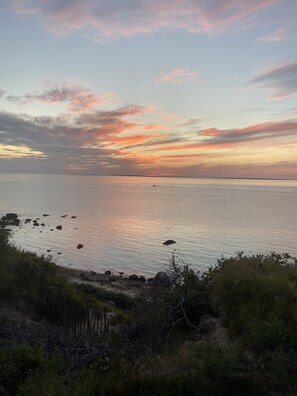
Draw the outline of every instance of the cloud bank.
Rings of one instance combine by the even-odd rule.
[[[53,116],[35,116],[26,113],[0,112],[0,165],[2,171],[26,171],[64,173],[157,175],[200,176],[255,177],[258,163],[260,172],[257,177],[268,177],[270,164],[271,168],[270,177],[293,177],[296,168],[297,144],[297,119],[287,119],[257,123],[239,128],[225,129],[216,127],[208,128],[199,127],[201,118],[191,118],[182,122],[173,118],[164,122],[159,109],[135,104],[107,110],[88,101],[79,101],[79,107],[74,102],[85,95],[85,87],[69,84],[65,87],[58,85],[51,85],[44,89],[17,96],[6,92],[1,100],[30,103],[37,101],[44,101],[49,104],[62,102],[67,104],[66,111]],[[102,95],[92,91],[91,98],[98,98]],[[252,169],[248,175],[248,165]]]
[[[86,35],[96,41],[101,42],[139,34],[148,34],[160,29],[182,29],[192,33],[201,33],[210,35],[218,34],[235,25],[240,23],[241,27],[249,25],[263,11],[279,3],[279,0],[165,0],[147,0],[143,1],[135,0],[124,1],[120,0],[58,0],[42,0],[12,0],[13,8],[16,13],[26,16],[33,16],[50,32],[56,35],[64,35],[74,31],[84,31]]]

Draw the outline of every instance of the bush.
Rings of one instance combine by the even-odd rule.
[[[34,371],[48,371],[50,367],[49,361],[41,348],[37,346],[31,347],[28,343],[20,344],[12,343],[12,344],[0,350],[0,384],[12,394],[16,394],[17,391],[20,385],[26,381]]]
[[[8,303],[18,309],[24,311],[24,313],[37,319],[44,319],[52,323],[56,323],[65,328],[71,328],[77,320],[82,321],[88,316],[91,309],[93,309],[100,314],[103,310],[103,306],[94,298],[77,289],[58,273],[57,266],[50,259],[43,256],[39,257],[35,254],[21,251],[10,245],[8,242],[7,234],[2,232],[0,235],[0,269],[1,273],[0,282],[0,303]]]
[[[296,333],[297,323],[297,261],[288,254],[278,254],[272,253],[268,255],[261,255],[245,256],[239,253],[235,258],[226,259],[222,258],[219,262],[218,267],[212,270],[214,294],[226,317],[230,326],[254,348],[259,351],[264,351],[268,349],[276,349],[280,347],[287,349],[293,349],[297,354],[297,337]]]

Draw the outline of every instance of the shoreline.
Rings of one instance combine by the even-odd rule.
[[[83,270],[72,268],[64,267],[57,264],[58,273],[66,277],[67,280],[72,283],[79,284],[90,285],[96,288],[102,289],[109,292],[118,293],[124,294],[130,297],[139,297],[143,292],[151,290],[156,287],[150,282],[138,280],[134,280],[130,279],[127,275],[114,273],[110,271],[106,271],[109,273],[99,273],[92,271]]]
[[[153,277],[149,278],[142,275],[131,274],[122,272],[108,270],[104,273],[83,269],[66,267],[58,264],[50,257],[47,258],[56,266],[58,274],[66,278],[70,283],[75,284],[91,285],[93,287],[102,289],[109,292],[123,294],[130,297],[139,297],[142,293],[142,292],[151,290],[155,287],[153,284]],[[7,236],[11,244],[11,234],[14,230],[10,228],[18,227],[27,222],[31,222],[31,219],[21,220],[17,213],[7,213],[0,221],[0,228]],[[38,256],[39,257],[38,253],[27,251]],[[42,218],[50,215],[47,214],[43,214]],[[39,220],[33,220],[33,224]],[[19,250],[27,252],[26,250],[21,249]],[[67,215],[61,216],[66,217]],[[80,249],[78,244],[78,249]]]

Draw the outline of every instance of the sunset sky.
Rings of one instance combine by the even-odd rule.
[[[0,172],[12,172],[215,177],[297,178],[297,0],[1,0],[0,5],[0,49]]]

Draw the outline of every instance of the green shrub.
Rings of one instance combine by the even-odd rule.
[[[214,281],[213,285],[214,294],[224,313],[230,325],[238,334],[242,335],[250,345],[260,351],[264,351],[268,348],[272,349],[282,347],[287,349],[292,348],[297,352],[297,337],[296,333],[297,323],[297,269],[296,260],[287,254],[278,254],[273,253],[266,255],[244,256],[240,254],[233,258],[220,260],[218,267],[211,271]]]
[[[26,381],[30,376],[32,372],[36,371],[41,372],[39,371],[49,370],[50,366],[49,361],[41,348],[37,346],[32,347],[25,343],[21,344],[12,343],[12,344],[0,350],[0,384],[12,394],[15,394],[20,385]]]
[[[67,396],[71,394],[71,390],[67,384],[67,379],[69,382],[69,378],[60,375],[53,371],[42,373],[34,372],[24,383],[20,385],[18,392],[18,396],[42,396]]]
[[[20,251],[8,243],[8,239],[6,234],[2,232],[0,235],[0,269],[1,273],[0,282],[0,302],[4,303],[8,302],[16,308],[25,310],[26,314],[38,319],[44,319],[52,323],[58,324],[66,328],[71,327],[75,319],[82,320],[88,316],[89,310],[94,308],[98,312],[103,311],[103,306],[94,298],[77,289],[64,278],[60,275],[57,266],[50,259],[43,256],[39,257],[33,253]]]

